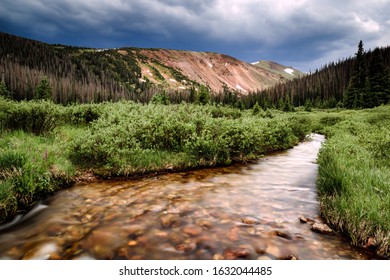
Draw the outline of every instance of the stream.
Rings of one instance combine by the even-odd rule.
[[[100,181],[89,183],[79,183],[68,189],[60,191],[45,201],[34,215],[13,226],[0,230],[0,259],[173,259],[256,259],[260,260],[279,259],[370,259],[376,257],[350,245],[341,235],[334,233],[324,234],[311,230],[313,222],[321,224],[315,184],[317,173],[316,157],[324,137],[313,133],[307,140],[290,150],[270,155],[250,164],[239,164],[226,167],[175,173],[133,180],[109,181]],[[311,218],[308,223],[301,222],[300,217]]]

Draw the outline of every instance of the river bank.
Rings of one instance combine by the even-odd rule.
[[[328,124],[322,131],[328,138],[320,152],[318,160],[319,166],[319,173],[317,183],[322,216],[334,228],[346,235],[354,245],[369,249],[386,258],[390,257],[390,137],[389,129],[390,125],[390,106],[383,106],[378,108],[360,111],[348,111],[333,115],[327,115]]]

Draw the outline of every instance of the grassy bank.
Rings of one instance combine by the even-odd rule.
[[[378,253],[388,258],[390,257],[390,130],[390,106],[383,106],[372,110],[354,111],[347,111],[317,116],[322,124],[323,132],[327,135],[328,139],[320,152],[318,160],[319,166],[318,189],[322,215],[328,223],[348,236],[354,245],[365,247],[370,247]]]
[[[270,152],[289,148],[297,144],[310,130],[311,124],[309,116],[283,113],[277,111],[253,114],[252,110],[244,111],[227,107],[206,105],[202,106],[188,104],[172,105],[144,105],[126,102],[78,105],[66,107],[43,101],[33,102],[16,102],[0,100],[0,223],[5,221],[19,212],[29,208],[39,199],[74,181],[77,176],[87,171],[103,177],[130,176],[150,173],[229,164],[234,161],[250,161]]]

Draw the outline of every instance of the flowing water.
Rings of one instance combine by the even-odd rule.
[[[299,217],[304,216],[321,223],[315,185],[317,173],[316,157],[324,136],[314,134],[306,141],[288,151],[264,157],[256,163],[170,174],[136,180],[120,181],[107,181],[79,184],[58,193],[45,202],[49,207],[41,207],[39,213],[17,225],[0,231],[0,259],[371,259],[371,256],[352,246],[344,239],[335,233],[321,234],[311,230],[311,223],[301,223]]]

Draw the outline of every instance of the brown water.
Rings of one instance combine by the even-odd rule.
[[[372,257],[351,246],[338,234],[319,234],[310,229],[310,224],[301,223],[298,218],[303,215],[321,223],[315,185],[317,173],[316,156],[324,137],[312,134],[311,139],[288,151],[265,157],[254,164],[240,165],[164,175],[150,178],[127,181],[105,181],[87,184],[81,184],[59,192],[48,201],[48,207],[33,217],[14,227],[0,232],[0,258],[5,259],[235,259],[367,259]]]

